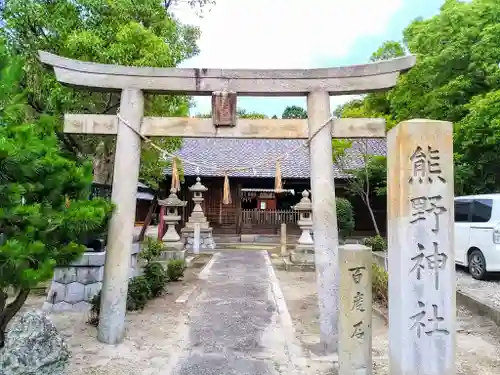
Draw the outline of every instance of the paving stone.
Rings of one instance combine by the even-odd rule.
[[[54,274],[54,280],[62,284],[66,284],[77,281],[77,272],[75,267],[60,267],[55,269]]]
[[[72,305],[71,309],[73,310],[71,311],[81,312],[85,312],[90,310],[91,308],[91,304],[87,302],[83,301],[77,303]]]
[[[79,267],[76,269],[77,275],[77,281],[85,285],[94,283],[98,282],[102,282],[103,279],[104,269],[103,265],[98,267]]]
[[[66,287],[66,292],[64,300],[69,303],[73,304],[84,300],[84,285],[80,283],[76,282],[72,282],[74,283],[67,284]]]
[[[99,292],[102,288],[102,282],[98,282],[93,284],[85,285],[84,289],[84,293],[83,297],[84,301],[90,302],[95,295],[99,293]]]
[[[88,257],[88,265],[93,266],[103,266],[105,262],[105,252],[103,251],[104,252],[87,253],[84,255]]]
[[[47,302],[52,303],[56,303],[64,301],[66,292],[66,284],[62,284],[54,281],[51,285],[49,292],[47,296]]]
[[[68,311],[72,311],[73,309],[73,305],[69,303],[65,302],[60,302],[53,305],[51,311],[55,313],[58,313]]]

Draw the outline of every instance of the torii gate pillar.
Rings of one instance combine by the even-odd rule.
[[[320,315],[320,339],[326,353],[336,352],[338,344],[338,303],[334,303],[338,300],[338,234],[336,214],[334,177],[332,165],[332,152],[331,121],[327,126],[323,126],[327,120],[331,117],[329,92],[316,91],[308,94],[307,99],[307,109],[309,128],[309,137],[311,141],[309,148],[310,154],[310,179],[312,196],[314,245],[315,265],[317,274],[318,294],[318,300]]]
[[[120,115],[133,129],[124,124],[118,125],[113,178],[112,201],[116,207],[110,222],[105,263],[97,340],[107,344],[117,344],[123,341],[125,329],[125,318],[130,262],[136,205],[137,182],[139,174],[141,147],[140,131],[144,108],[144,100],[142,91],[134,88],[122,89],[120,105]]]

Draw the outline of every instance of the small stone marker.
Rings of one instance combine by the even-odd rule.
[[[340,279],[339,336],[339,374],[346,375],[372,375],[372,271],[372,256],[370,248],[359,244],[347,244],[339,247]]]
[[[199,254],[200,250],[200,244],[201,228],[200,223],[194,223],[194,234],[193,249],[193,253],[195,254]]]
[[[390,375],[455,375],[456,287],[453,241],[454,227],[454,183],[453,176],[452,123],[427,120],[411,120],[399,124],[388,133],[388,198],[389,310],[389,337]]]

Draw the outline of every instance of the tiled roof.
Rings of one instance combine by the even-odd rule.
[[[223,170],[238,166],[252,166],[265,160],[274,160],[275,157],[280,156],[302,144],[303,140],[240,139],[189,138],[183,139],[183,146],[176,154],[182,159],[192,162],[219,168],[217,171],[201,167],[199,171],[200,176],[223,176]],[[298,151],[281,161],[281,173],[283,178],[310,178],[309,150],[301,146]],[[347,151],[349,164],[348,168],[359,168],[363,166],[362,151],[367,143],[370,155],[386,155],[386,139],[369,139],[367,140],[353,140],[353,146]],[[271,161],[267,165],[255,168],[255,174],[252,169],[229,173],[229,177],[275,177],[275,162]],[[183,162],[184,176],[196,176],[196,167]],[[334,174],[337,179],[344,176],[335,165]],[[171,175],[171,169],[167,167],[166,174]]]

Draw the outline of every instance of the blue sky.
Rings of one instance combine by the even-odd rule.
[[[285,69],[292,68],[317,68],[366,63],[372,53],[386,40],[401,40],[402,30],[416,17],[429,17],[437,13],[444,0],[246,0],[217,0],[217,4],[201,20],[192,13],[179,5],[175,12],[183,22],[199,25],[202,35],[199,44],[201,51],[199,55],[185,62],[182,67],[223,68]],[[272,116],[276,113],[279,117],[287,105],[305,106],[305,98],[262,98],[238,97],[238,107]],[[195,97],[196,106],[191,110],[191,114],[210,112],[210,98]],[[332,111],[339,104],[349,100],[348,96],[331,97]]]

